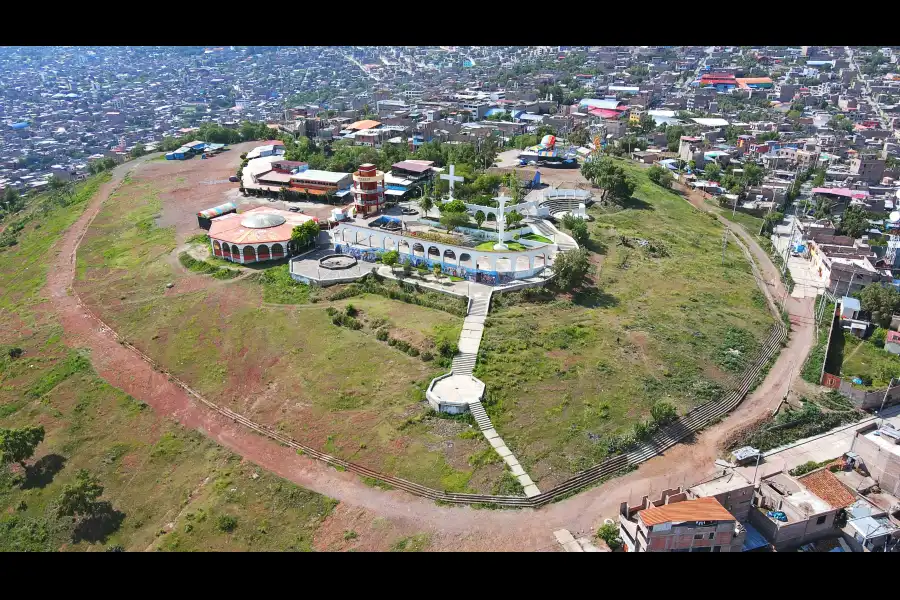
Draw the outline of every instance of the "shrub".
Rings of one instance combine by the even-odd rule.
[[[217,529],[222,532],[228,533],[233,531],[237,526],[237,519],[230,515],[221,515],[217,521]]]
[[[23,350],[21,348],[17,347],[13,347],[8,350],[8,354],[10,358],[14,359],[18,358],[23,354]]]
[[[427,351],[426,351],[421,354],[421,358],[424,362],[428,362],[432,360],[433,360],[434,356],[431,352]]]
[[[411,347],[407,349],[407,353],[411,356],[416,357],[420,355],[420,351],[416,348],[411,346]]]
[[[358,312],[358,310],[352,305],[354,304],[348,304],[345,310],[347,315],[351,317],[353,317],[357,316]]]
[[[330,316],[335,316],[333,315],[337,314],[337,311],[334,307],[330,306],[326,308],[326,313]]]
[[[606,523],[597,530],[596,536],[607,544],[611,550],[615,550],[622,546],[622,541],[619,535],[618,527],[613,523]]]
[[[875,345],[879,347],[883,347],[885,343],[887,331],[883,328],[877,326],[870,338],[870,341]]]
[[[396,346],[398,341],[394,338],[388,338],[387,342],[389,346]]]
[[[383,329],[379,329],[376,333],[375,337],[376,337],[377,340],[382,341],[387,341],[389,336],[387,330]]]
[[[677,412],[675,406],[665,401],[658,401],[651,407],[651,417],[656,424],[661,425],[669,423],[677,418]]]
[[[790,474],[794,476],[801,476],[812,471],[816,470],[820,465],[815,461],[809,461],[802,464],[789,471]]]

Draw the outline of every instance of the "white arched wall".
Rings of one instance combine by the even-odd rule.
[[[401,263],[406,256],[413,256],[419,259],[424,259],[450,266],[457,266],[485,271],[530,274],[536,269],[547,266],[550,248],[546,246],[516,252],[510,251],[501,253],[479,252],[471,248],[439,243],[411,236],[400,235],[395,232],[383,232],[358,225],[342,224],[333,233],[334,239],[345,244],[355,243],[379,250],[396,250],[401,254]],[[453,258],[449,258],[448,252],[452,253]]]

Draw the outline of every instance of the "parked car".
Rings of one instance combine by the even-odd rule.
[[[229,177],[229,182],[238,182],[241,180],[235,175]]]

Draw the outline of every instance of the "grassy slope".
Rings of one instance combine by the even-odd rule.
[[[749,353],[773,323],[742,252],[732,243],[728,246],[724,268],[721,263],[722,228],[708,216],[699,213],[681,198],[652,184],[641,169],[622,163],[639,184],[635,196],[646,205],[606,215],[592,208],[592,260],[602,264],[594,290],[570,302],[562,300],[547,304],[524,304],[492,310],[476,374],[485,381],[493,404],[488,409],[498,429],[533,476],[555,482],[598,461],[607,453],[606,438],[628,431],[636,420],[647,418],[652,403],[659,398],[675,403],[680,413],[710,397],[714,385],[727,386],[740,365],[725,352],[743,329]],[[627,248],[617,244],[621,235],[665,243],[670,257],[652,259],[638,246]]]
[[[309,289],[289,280],[283,265],[267,279],[265,271],[247,281],[218,282],[211,288],[166,296],[165,283],[174,281],[176,293],[185,277],[170,264],[170,252],[180,243],[173,228],[156,228],[154,217],[164,210],[159,199],[168,181],[148,182],[137,177],[122,188],[99,214],[79,251],[77,289],[99,314],[132,342],[202,392],[261,422],[268,423],[303,441],[364,465],[438,488],[490,490],[502,474],[501,465],[470,466],[470,459],[489,447],[482,438],[458,439],[442,419],[407,420],[425,414],[424,390],[430,380],[445,370],[376,341],[373,334],[334,326],[325,311],[326,303],[309,304]],[[458,337],[462,319],[443,312],[374,296],[339,302],[340,308],[352,301],[374,318],[386,318],[413,338]],[[269,306],[263,303],[298,304],[298,308]]]
[[[0,363],[0,428],[43,424],[47,431],[45,442],[39,446],[35,458],[41,475],[30,479],[25,489],[13,483],[7,470],[0,477],[0,550],[91,550],[119,544],[129,551],[159,547],[173,549],[308,549],[317,526],[331,511],[336,502],[263,472],[254,480],[255,468],[201,436],[155,415],[149,408],[97,378],[84,352],[71,350],[61,342],[62,328],[53,315],[37,306],[47,301],[41,294],[51,256],[50,248],[84,210],[85,202],[101,182],[96,179],[85,185],[76,205],[51,211],[24,230],[17,245],[0,254],[0,329],[3,333]],[[104,498],[125,515],[123,523],[105,541],[83,540],[73,544],[73,525],[52,515],[52,504],[79,468],[88,468],[105,486]],[[231,533],[223,533],[214,526],[222,513],[237,517],[238,527]],[[10,361],[5,348],[15,346],[25,350],[23,357]],[[173,522],[175,533],[161,534]]]

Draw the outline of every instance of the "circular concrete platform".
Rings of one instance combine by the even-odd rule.
[[[426,394],[428,401],[435,410],[453,413],[466,412],[469,403],[481,401],[486,387],[483,382],[471,375],[458,375],[450,374],[435,379],[429,387]]]

